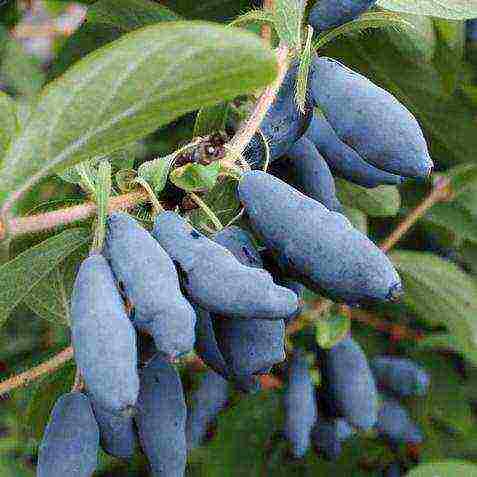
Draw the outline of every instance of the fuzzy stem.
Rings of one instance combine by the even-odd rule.
[[[97,210],[97,205],[93,202],[87,202],[83,204],[54,211],[30,216],[13,218],[9,221],[8,228],[8,234],[9,238],[13,238],[27,234],[45,231],[87,219],[95,214]],[[111,198],[109,206],[110,212],[121,210],[133,209],[136,205],[149,201],[149,195],[143,191],[134,191],[134,192]],[[5,238],[6,232],[4,225],[0,224],[0,240]]]
[[[12,377],[0,383],[0,396],[5,394],[17,388],[26,386],[33,381],[43,376],[43,375],[51,373],[58,369],[73,358],[73,348],[70,346],[59,353],[52,358],[31,369],[20,374]]]
[[[390,234],[388,238],[381,243],[380,248],[386,253],[390,251],[413,226],[420,218],[424,216],[429,209],[436,203],[446,200],[450,197],[450,181],[447,179],[443,179],[438,181],[430,194],[406,217],[402,223],[398,225],[396,229]]]
[[[274,82],[264,90],[257,102],[251,116],[244,122],[230,142],[229,145],[235,155],[241,155],[248,144],[256,132],[259,128],[261,123],[274,101],[287,72],[289,61],[288,62],[289,49],[287,45],[281,43],[277,50],[278,72],[277,76]]]

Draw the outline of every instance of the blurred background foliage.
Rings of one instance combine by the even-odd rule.
[[[452,200],[435,205],[403,240],[392,256],[404,279],[407,293],[402,304],[352,311],[351,322],[353,333],[370,357],[380,353],[407,354],[420,363],[430,372],[432,385],[428,397],[405,402],[427,437],[422,449],[391,449],[373,434],[352,438],[338,462],[329,464],[310,451],[304,461],[292,462],[280,434],[282,417],[280,389],[269,389],[253,396],[233,395],[227,409],[222,413],[208,443],[191,454],[188,476],[294,475],[379,476],[397,456],[404,462],[429,462],[452,459],[477,462],[477,279],[477,182]],[[465,22],[404,15],[416,30],[377,29],[339,38],[326,45],[322,53],[339,59],[393,93],[418,117],[425,131],[439,175],[463,164],[475,164],[477,147],[477,43],[466,41]],[[16,99],[19,123],[25,122],[40,89],[88,53],[138,27],[179,17],[226,22],[260,3],[246,0],[168,0],[160,3],[171,10],[159,10],[144,0],[108,0],[75,2],[51,0],[37,1],[0,1],[0,88]],[[87,250],[81,245],[76,252],[39,282],[27,300],[19,305],[3,326],[0,350],[0,374],[3,379],[34,366],[69,345],[66,303],[57,297],[69,293],[76,264]],[[0,405],[0,476],[34,476],[36,450],[51,408],[57,396],[70,387],[74,376],[74,365],[69,365],[45,379],[1,398]],[[378,243],[429,193],[433,184],[408,182],[398,189],[384,186],[371,191],[337,180],[338,191],[351,220]],[[157,131],[112,158],[116,172],[135,169],[145,161],[171,153],[192,139],[195,114],[190,114]],[[37,213],[83,202],[86,196],[75,179],[64,175],[43,180],[18,204],[18,214]],[[232,217],[237,207],[231,187],[219,186],[204,198],[224,221]],[[140,457],[132,468],[101,453],[99,476],[146,475]],[[53,235],[40,233],[13,241],[9,246],[12,257]],[[314,328],[306,325],[293,338],[293,344],[312,350],[316,340]],[[201,373],[184,366],[181,372],[188,392],[196,387]],[[207,220],[199,210],[188,213],[198,226]],[[168,185],[164,196],[184,193]],[[340,320],[329,320],[316,328],[324,330]],[[138,208],[137,214],[147,220],[148,208]],[[317,298],[310,293],[310,303]]]

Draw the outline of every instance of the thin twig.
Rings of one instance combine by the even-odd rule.
[[[59,353],[52,358],[31,369],[20,374],[12,377],[0,383],[0,396],[5,394],[17,388],[26,386],[33,381],[58,369],[73,358],[73,348],[70,346]]]
[[[413,226],[421,217],[423,217],[430,208],[437,203],[448,199],[450,195],[450,181],[446,179],[442,179],[437,182],[431,193],[421,202],[389,236],[379,247],[385,252],[389,252]]]
[[[41,214],[23,217],[12,218],[9,222],[7,229],[9,238],[12,238],[31,233],[35,233],[52,229],[87,219],[95,214],[97,210],[95,202],[87,202],[79,205]],[[124,210],[132,209],[140,203],[147,202],[149,199],[148,194],[142,191],[135,191],[130,193],[111,198],[109,206],[109,211]],[[5,228],[0,222],[0,240],[5,239],[6,232]]]
[[[232,149],[235,155],[241,155],[248,144],[260,126],[270,107],[274,102],[277,93],[285,77],[288,68],[289,60],[288,62],[289,48],[282,42],[277,49],[278,73],[276,79],[271,85],[267,87],[258,100],[253,111],[248,120],[244,122],[235,135],[229,143],[229,148]]]

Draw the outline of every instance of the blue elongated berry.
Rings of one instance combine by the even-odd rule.
[[[88,390],[94,401],[111,411],[120,412],[136,404],[139,387],[137,368],[136,332],[127,315],[111,270],[105,258],[100,255],[93,255],[86,259],[80,267],[74,286],[71,301],[71,330],[75,359],[86,384]]]
[[[386,184],[391,185],[397,185],[403,182],[403,177],[379,169],[362,159],[357,152],[340,140],[330,125],[322,115],[315,114],[306,133],[306,137],[311,140],[327,162],[332,172],[336,175],[364,187],[371,188]]]
[[[320,154],[314,144],[306,137],[301,137],[286,154],[292,159],[291,165],[295,173],[295,184],[297,189],[309,197],[321,203],[330,210],[341,213],[343,208],[336,195],[334,179],[326,162]]]
[[[315,447],[325,458],[331,461],[335,461],[340,457],[342,450],[342,443],[354,434],[353,428],[343,419],[338,418],[325,420],[320,418],[312,434],[312,439]]]
[[[186,407],[181,381],[176,369],[162,355],[157,355],[141,372],[141,387],[137,406],[138,410],[134,418],[137,425],[141,446],[150,464],[153,477],[182,477],[185,471],[186,457],[187,452],[185,435]]]
[[[322,392],[325,397],[326,405],[331,413],[337,416],[341,415],[353,426],[367,430],[371,429],[376,424],[378,408],[378,395],[375,383],[366,356],[358,343],[348,336],[332,348],[328,350],[320,350],[321,373],[323,386]]]
[[[371,367],[376,380],[380,385],[400,396],[425,395],[428,389],[430,380],[429,376],[425,370],[410,359],[399,358],[391,356],[380,356],[374,358],[371,362]]]
[[[260,171],[251,171],[243,175],[239,185],[239,195],[254,229],[263,239],[267,248],[273,252],[280,266],[286,273],[304,283],[312,290],[325,293],[335,299],[350,303],[394,300],[401,294],[401,281],[392,264],[385,254],[364,235],[353,227],[343,215],[332,212],[316,201],[305,196],[277,178]]]
[[[166,251],[180,267],[185,276],[184,286],[191,299],[197,304],[211,312],[229,317],[279,319],[294,314],[298,306],[298,300],[295,294],[286,288],[277,286],[266,271],[242,265],[228,250],[194,230],[177,214],[170,212],[164,212],[157,217],[154,229],[154,236]]]
[[[99,447],[99,430],[88,397],[80,392],[73,392],[62,396],[57,401],[53,409],[39,449],[37,472],[37,477],[62,477],[66,476],[77,477],[90,477],[96,469]]]
[[[309,370],[309,366],[305,356],[301,351],[295,353],[290,362],[288,372],[288,381],[285,396],[285,435],[291,444],[293,455],[298,458],[303,457],[310,446],[310,441],[312,429],[316,422],[317,418],[317,409],[314,385],[311,378]]]
[[[400,477],[404,475],[401,470],[401,466],[399,462],[395,462],[391,464],[386,468],[384,477]]]
[[[227,402],[229,394],[229,383],[219,375],[212,371],[207,371],[203,377],[199,387],[192,395],[192,404],[187,416],[186,427],[186,437],[188,448],[192,449],[200,445],[206,434],[209,426],[213,423],[218,414],[225,406]]]
[[[318,0],[310,13],[309,22],[316,31],[322,31],[339,26],[356,18],[367,11],[375,4],[377,0]]]
[[[247,320],[237,320],[218,317],[213,319],[214,330],[218,345],[227,364],[229,373],[235,376],[244,377],[265,372],[274,365],[285,359],[285,326],[283,320],[258,320],[251,317]],[[250,235],[238,227],[230,227],[224,229],[215,235],[214,240],[222,245],[233,254],[236,259],[243,265],[256,268],[263,268],[263,263],[259,253],[255,248]]]
[[[127,459],[133,457],[139,443],[137,433],[133,421],[132,415],[126,415],[109,411],[93,401],[92,404],[95,417],[99,427],[101,447],[104,451],[113,456],[118,458]]]
[[[255,247],[252,237],[248,232],[236,226],[230,226],[224,228],[213,236],[213,240],[231,252],[238,261],[244,265],[256,268],[264,268],[263,262],[260,254]]]
[[[341,140],[356,151],[363,159],[379,168],[401,176],[427,178],[431,173],[433,165],[422,130],[412,113],[392,95],[363,76],[353,71],[337,61],[326,57],[314,58],[309,85],[310,95],[323,113],[331,126]]]
[[[158,350],[173,357],[189,352],[193,348],[194,338],[195,314],[193,308],[181,293],[176,269],[171,259],[157,242],[136,220],[124,213],[114,213],[109,217],[106,244],[106,251],[113,271],[117,279],[122,282],[127,296],[135,308],[134,324],[153,335]]]
[[[383,401],[379,411],[376,426],[379,433],[387,438],[395,444],[401,443],[420,444],[423,440],[423,436],[420,430],[412,421],[408,413],[399,403],[392,399],[388,398]]]
[[[245,376],[241,377],[233,376],[229,369],[227,364],[218,345],[215,334],[212,318],[209,312],[199,307],[196,307],[197,317],[195,350],[201,359],[213,370],[225,379],[233,381],[237,388],[243,391],[253,393],[259,391],[260,385],[255,376]]]
[[[468,41],[471,42],[477,42],[477,19],[471,19],[466,21],[466,36]]]
[[[218,317],[214,319],[214,328],[217,341],[222,354],[227,364],[228,370],[232,376],[243,377],[266,373],[274,365],[285,360],[285,326],[283,320],[272,321],[251,319],[247,320],[236,320]]]
[[[298,65],[294,64],[288,71],[275,100],[261,124],[260,128],[267,141],[270,151],[270,160],[272,161],[284,155],[305,132],[309,124],[312,114],[311,104],[306,104],[304,113],[298,109],[295,97],[295,87],[298,70]],[[244,157],[252,168],[259,168],[263,166],[266,156],[262,136],[256,132],[244,152]]]

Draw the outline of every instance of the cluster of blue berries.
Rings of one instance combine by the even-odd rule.
[[[71,330],[76,363],[86,386],[84,392],[76,391],[61,397],[54,408],[39,451],[38,477],[90,476],[96,467],[99,445],[111,455],[128,460],[140,448],[148,459],[153,476],[184,476],[187,451],[200,443],[210,422],[227,401],[229,383],[246,392],[259,389],[258,375],[269,373],[273,366],[285,360],[285,327],[301,313],[303,287],[349,305],[394,301],[400,297],[403,288],[396,270],[381,249],[350,224],[336,195],[333,174],[366,187],[401,183],[406,177],[427,178],[433,168],[424,136],[414,116],[389,93],[333,59],[315,56],[309,73],[306,112],[297,109],[294,96],[298,65],[292,65],[260,129],[268,144],[271,162],[288,157],[295,176],[292,185],[267,172],[255,170],[263,165],[266,155],[262,134],[255,135],[244,154],[252,169],[241,176],[237,193],[245,210],[249,228],[262,242],[266,251],[257,250],[254,238],[247,230],[231,225],[209,238],[194,229],[176,212],[158,214],[151,234],[126,213],[115,213],[109,217],[104,252],[87,257],[79,269],[71,301]],[[330,350],[320,350],[318,358],[323,381],[318,401],[305,356],[297,351],[289,362],[285,432],[297,457],[304,455],[312,439],[327,458],[337,458],[342,443],[357,430],[375,428],[393,442],[419,442],[423,438],[402,407],[393,398],[386,398],[379,407],[376,383],[395,395],[421,394],[428,387],[425,373],[409,361],[383,357],[373,361],[370,367],[359,345],[349,336]],[[310,21],[319,32],[343,23],[366,11],[375,1],[320,0],[311,13]],[[183,388],[173,360],[193,350],[210,369],[187,411]],[[154,339],[155,355],[142,366],[138,357],[138,335],[147,333]]]

